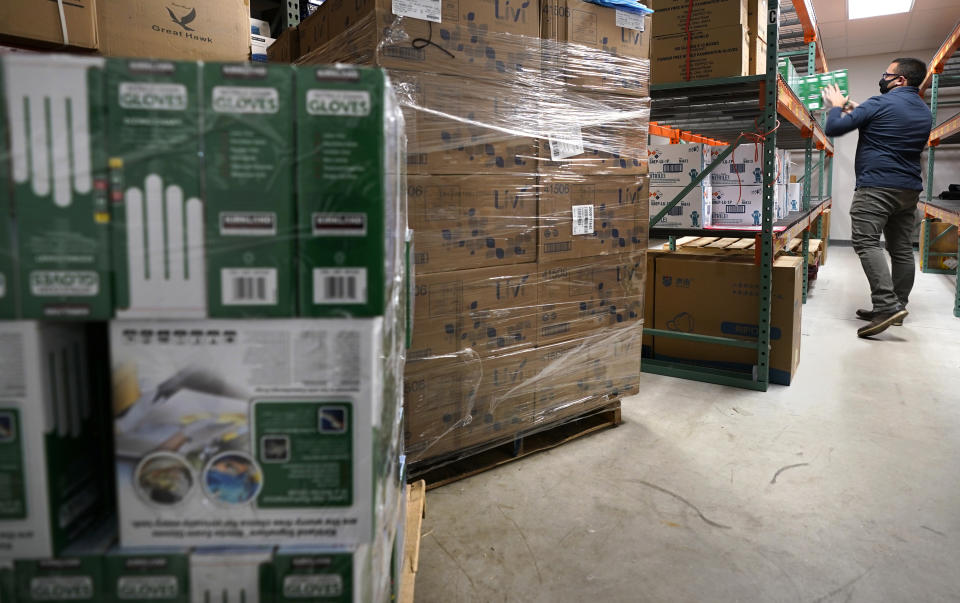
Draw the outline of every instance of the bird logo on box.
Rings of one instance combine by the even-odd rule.
[[[196,19],[197,15],[195,8],[188,7],[176,4],[172,4],[172,6],[189,11],[182,17],[178,17],[172,8],[166,7],[172,21],[182,27],[186,31],[195,31],[187,25]]]

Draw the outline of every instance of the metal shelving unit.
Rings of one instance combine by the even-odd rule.
[[[942,238],[951,236],[958,240],[958,248],[960,248],[960,201],[939,200],[933,198],[933,180],[936,151],[941,145],[960,144],[960,113],[937,126],[938,100],[940,89],[947,87],[960,87],[960,55],[956,54],[960,46],[960,23],[958,23],[942,45],[929,64],[927,74],[920,88],[921,95],[929,91],[933,126],[928,143],[927,185],[925,202],[920,204],[924,214],[923,271],[928,273],[953,274],[957,279],[954,306],[954,315],[960,318],[960,261],[954,271],[930,267],[930,256],[960,258],[957,253],[929,253],[931,245]],[[931,239],[930,221],[934,219],[951,225],[948,229]]]
[[[810,0],[793,0],[793,6],[780,8],[778,0],[770,0],[767,24],[767,67],[766,74],[656,85],[651,90],[651,134],[669,137],[674,143],[681,140],[727,145],[715,160],[650,221],[654,225],[690,191],[701,183],[743,141],[755,141],[763,146],[763,200],[760,228],[729,228],[689,229],[651,228],[651,236],[670,237],[672,247],[676,236],[696,236],[757,237],[755,262],[761,270],[756,341],[645,328],[645,335],[752,349],[757,352],[757,361],[750,373],[644,358],[641,369],[646,372],[763,391],[769,386],[770,322],[772,299],[772,266],[775,255],[794,237],[803,235],[803,295],[806,300],[810,226],[830,203],[830,176],[824,191],[823,171],[832,168],[833,146],[820,125],[778,74],[777,63],[781,43],[791,55],[797,47],[806,49],[806,64],[827,68]],[[777,146],[787,149],[805,149],[802,210],[779,222],[774,222],[774,197],[776,182],[776,150]],[[820,169],[821,176],[817,195],[812,192],[812,173]],[[815,167],[812,159],[815,151],[819,153],[819,163]]]

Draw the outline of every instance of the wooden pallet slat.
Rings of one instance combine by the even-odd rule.
[[[708,247],[722,249],[727,249],[731,245],[735,243],[741,239],[738,238],[722,238],[706,246]]]
[[[749,238],[743,238],[732,244],[727,248],[732,249],[744,250],[753,249],[755,244],[755,239]]]
[[[414,603],[416,575],[419,569],[419,560],[421,540],[422,522],[425,515],[426,484],[422,479],[406,486],[407,504],[404,531],[404,548],[400,587],[397,601],[401,603]]]

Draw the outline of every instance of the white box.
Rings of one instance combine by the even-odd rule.
[[[251,60],[258,62],[268,62],[267,50],[275,41],[276,39],[266,36],[251,35]]]
[[[802,210],[802,183],[788,183],[786,186],[786,193],[785,204],[788,212],[797,212]]]
[[[712,186],[713,212],[713,226],[761,226],[762,218],[763,186]],[[774,221],[785,218],[784,206],[779,200],[778,187],[774,187]]]
[[[708,185],[695,188],[691,191],[656,224],[651,224],[651,227],[664,228],[701,228],[713,226],[711,195],[711,189]],[[683,190],[683,186],[656,186],[651,182],[649,209],[651,219],[655,216]]]
[[[95,524],[109,508],[102,464],[106,459],[105,448],[94,443],[104,425],[103,400],[95,396],[91,384],[85,325],[26,321],[0,322],[0,485],[0,558],[44,558],[58,555],[86,528]]]
[[[261,567],[272,562],[273,549],[269,547],[232,548],[196,550],[190,556],[190,575],[189,579],[191,595],[190,600],[195,602],[214,601],[218,603],[258,603],[262,602]]]
[[[144,321],[111,323],[110,336],[113,366],[117,483],[122,547],[235,545],[264,542],[279,545],[349,546],[370,541],[383,512],[391,478],[396,480],[398,383],[402,383],[402,363],[386,349],[383,318],[363,319],[279,320]]]
[[[776,151],[777,155],[777,185],[783,185],[788,184],[791,170],[791,151],[779,149]]]
[[[711,184],[715,186],[733,185],[748,186],[756,184],[762,184],[763,146],[752,143],[740,145],[716,168],[711,173]],[[726,147],[710,147],[710,156],[707,160],[711,162],[719,156]]]
[[[702,170],[706,164],[704,160],[708,157],[710,146],[699,144],[668,144],[648,146],[648,157],[650,186],[676,186],[683,187],[690,183]]]
[[[268,38],[271,37],[271,31],[269,23],[263,20],[250,17],[251,34]]]

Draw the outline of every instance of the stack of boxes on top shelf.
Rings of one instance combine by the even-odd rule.
[[[386,67],[404,110],[408,140],[408,193],[416,272],[413,334],[404,384],[407,452],[413,462],[468,453],[609,404],[611,398],[637,391],[644,257],[647,240],[647,168],[645,145],[649,113],[647,17],[577,0],[513,3],[467,0],[458,3],[342,2],[329,0],[298,28],[300,63],[366,63]],[[282,61],[290,50],[272,55]]]
[[[651,6],[654,10],[652,53],[652,80],[654,84],[762,74],[766,71],[766,28],[767,0],[653,0]]]
[[[3,174],[0,205],[1,316],[0,339],[0,560],[17,561],[0,574],[19,601],[48,600],[67,587],[93,601],[161,593],[169,600],[253,601],[305,595],[381,601],[390,600],[392,548],[400,516],[402,435],[400,402],[406,341],[406,224],[403,123],[395,97],[382,70],[348,67],[302,67],[7,54],[2,57]],[[68,318],[111,323],[39,322]]]

